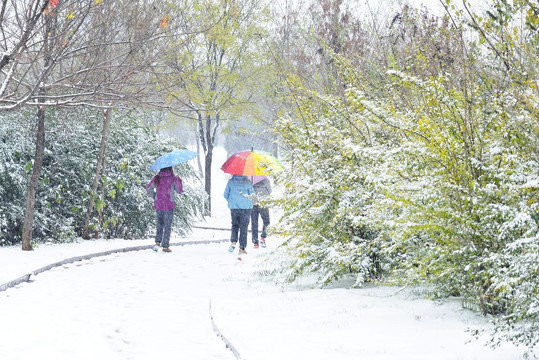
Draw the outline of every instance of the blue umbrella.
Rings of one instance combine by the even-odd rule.
[[[170,167],[180,164],[180,163],[188,161],[198,156],[197,152],[186,150],[178,150],[165,154],[161,156],[154,162],[150,168],[150,170],[159,170],[163,168]]]

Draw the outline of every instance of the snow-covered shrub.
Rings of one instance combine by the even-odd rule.
[[[288,151],[287,170],[279,176],[280,184],[286,188],[281,198],[276,199],[276,205],[284,209],[284,215],[280,222],[278,230],[289,236],[290,240],[286,244],[295,256],[295,261],[288,271],[290,281],[302,273],[315,272],[320,274],[319,283],[327,284],[349,274],[356,276],[356,286],[380,276],[388,263],[382,252],[383,233],[378,226],[379,222],[372,218],[372,208],[380,197],[373,188],[371,166],[379,161],[383,154],[384,144],[379,143],[373,133],[365,135],[373,129],[365,128],[361,121],[369,121],[346,116],[345,106],[340,99],[309,92],[302,98],[301,123],[283,116],[276,124]]]
[[[350,67],[339,73],[341,82],[346,84],[346,94],[320,95],[301,86],[293,89],[293,102],[297,105],[295,117],[282,117],[276,125],[287,146],[289,171],[284,176],[285,193],[278,203],[286,210],[281,230],[290,236],[289,249],[297,259],[290,272],[292,276],[304,271],[320,271],[322,282],[331,281],[346,272],[356,273],[358,279],[366,278],[374,263],[370,255],[375,254],[383,269],[389,269],[387,280],[409,283],[427,283],[436,297],[460,296],[465,304],[493,317],[497,324],[495,337],[508,339],[531,348],[539,341],[538,321],[538,298],[539,144],[537,76],[537,26],[539,18],[528,3],[500,1],[486,19],[476,16],[474,29],[485,26],[479,38],[463,33],[462,27],[452,27],[447,18],[442,22],[404,12],[395,20],[404,19],[403,28],[390,46],[392,53],[379,61],[380,69],[362,72]],[[368,77],[377,71],[385,73],[375,81]],[[346,63],[336,56],[333,64]],[[413,31],[406,31],[407,24],[413,25]]]
[[[25,135],[24,124],[24,115],[14,116],[12,114],[0,114],[0,245],[8,245],[19,241],[22,232],[21,227],[24,220],[25,198],[25,188],[27,184],[27,179],[31,170],[33,154],[31,150],[31,139]]]
[[[47,112],[45,153],[42,173],[36,195],[35,216],[33,237],[35,241],[70,241],[81,234],[94,176],[101,133],[102,121],[100,112],[88,109],[54,111],[50,108]],[[159,138],[156,134],[139,125],[134,117],[115,113],[111,125],[106,163],[106,175],[102,178],[104,198],[96,200],[96,210],[102,210],[101,218],[95,210],[91,220],[91,228],[107,237],[122,237],[129,238],[145,236],[151,231],[155,218],[152,201],[145,193],[145,186],[155,173],[148,170],[152,162],[163,153],[183,147],[172,139]],[[24,112],[10,113],[0,119],[0,187],[1,191],[0,214],[1,227],[0,244],[12,244],[20,241],[25,205],[25,189],[31,169],[35,148],[33,133],[34,113]],[[175,171],[186,180],[185,193],[178,200],[177,215],[174,222],[174,229],[181,234],[190,231],[193,221],[198,217],[206,195],[201,189],[189,187],[189,183],[197,183],[194,171],[187,165],[175,167]]]
[[[394,219],[393,246],[401,258],[401,266],[394,272],[395,278],[413,281],[427,281],[435,286],[435,295],[441,297],[456,295],[485,314],[497,315],[512,327],[519,327],[517,332],[501,332],[507,337],[530,346],[537,338],[529,327],[534,327],[537,292],[537,263],[521,260],[537,258],[537,230],[539,179],[536,141],[538,132],[536,121],[528,110],[520,107],[511,94],[501,95],[478,83],[468,82],[465,88],[455,84],[450,77],[443,76],[420,79],[401,72],[389,72],[394,77],[399,94],[406,90],[408,107],[395,99],[388,105],[409,131],[409,139],[413,140],[415,151],[407,151],[403,141],[395,149],[399,156],[387,173],[391,181],[386,183],[385,193],[402,209]]]
[[[105,181],[108,185],[108,198],[104,212],[109,222],[106,229],[110,236],[139,237],[145,235],[155,222],[155,214],[152,201],[145,192],[146,185],[156,173],[148,170],[155,159],[168,152],[181,149],[182,145],[172,138],[161,138],[147,128],[137,125],[134,119],[125,117],[116,119],[111,128],[110,147],[107,158],[113,160],[115,166],[107,166],[107,175]],[[177,205],[174,218],[174,231],[181,236],[190,232],[194,222],[202,213],[202,207],[207,196],[202,186],[192,186],[200,183],[194,170],[189,164],[185,163],[174,167],[175,174],[183,179],[184,193],[176,199]]]
[[[508,340],[525,346],[532,350],[538,342],[539,325],[539,273],[538,269],[539,259],[539,236],[536,231],[537,225],[537,219],[531,219],[521,219],[524,223],[529,222],[529,226],[520,227],[524,229],[534,228],[535,235],[530,237],[524,236],[508,245],[502,254],[492,255],[491,261],[495,273],[493,277],[492,290],[497,297],[504,300],[505,311],[494,319],[496,326],[492,340],[493,344],[499,344],[501,340]]]

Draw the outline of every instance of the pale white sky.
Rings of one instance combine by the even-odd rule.
[[[418,7],[425,6],[434,13],[440,11],[440,12],[445,11],[440,0],[396,0],[399,2],[407,3],[416,7],[420,8]],[[470,6],[472,8],[477,8],[480,6],[485,7],[487,3],[487,0],[465,0]],[[452,0],[452,2],[457,8],[461,8],[464,0]]]

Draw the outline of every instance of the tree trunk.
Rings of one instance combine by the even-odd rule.
[[[279,156],[279,140],[277,135],[273,135],[273,154],[277,159]]]
[[[37,112],[37,126],[36,149],[33,167],[32,168],[32,174],[26,192],[26,208],[23,228],[22,245],[22,250],[27,251],[33,250],[31,243],[33,231],[33,226],[35,210],[35,205],[36,191],[43,164],[45,141],[45,128],[44,124],[45,120],[45,110],[43,106],[39,106]]]
[[[217,133],[219,126],[220,118],[219,113],[216,113],[214,119],[210,114],[206,115],[206,119],[205,130],[206,141],[205,172],[205,190],[208,195],[208,205],[206,211],[206,215],[211,216],[211,192],[212,174],[211,167],[212,169],[213,154]]]
[[[32,174],[26,192],[26,204],[22,238],[22,251],[32,251],[33,249],[31,244],[33,235],[35,209],[36,191],[43,166],[45,142],[45,106],[40,104],[37,108],[37,125],[36,148],[32,170]],[[43,65],[44,69],[48,68],[51,62],[50,49],[48,40],[50,35],[51,19],[48,15],[45,20],[44,47],[44,58],[45,60]],[[45,103],[46,88],[40,86],[38,90],[38,103]]]
[[[211,169],[212,167],[213,147],[213,143],[209,142],[207,147],[207,151],[205,155],[205,190],[208,195],[207,205],[205,211],[207,216],[211,216],[211,191],[212,173]]]
[[[103,176],[106,174],[107,151],[108,147],[108,146],[106,146],[102,161],[101,172]],[[103,180],[101,183],[100,192],[100,198],[103,202],[105,198],[105,192],[106,184]],[[101,228],[103,227],[103,208],[99,208],[101,209],[98,212],[98,222]],[[108,141],[107,144],[108,145]]]
[[[83,239],[89,239],[89,224],[94,205],[95,199],[97,195],[97,190],[99,183],[100,176],[102,171],[103,160],[106,152],[106,148],[108,143],[108,137],[110,125],[110,113],[111,109],[107,109],[102,112],[103,121],[103,125],[101,141],[97,160],[92,189],[88,206],[84,222],[82,235]]]
[[[198,133],[198,137],[205,153],[204,176],[204,180],[205,191],[208,195],[208,199],[206,204],[205,211],[205,216],[211,216],[211,194],[212,172],[211,170],[213,158],[213,151],[215,143],[217,131],[219,126],[219,117],[218,113],[213,120],[211,115],[206,115],[205,121],[201,112],[197,111]],[[211,126],[213,122],[215,125]]]
[[[200,148],[201,148],[200,144],[200,140],[198,134],[197,123],[196,125],[195,123],[194,128],[196,143],[196,152],[200,154]],[[203,172],[201,161],[201,157],[199,156],[197,156],[197,163],[200,176],[202,177],[204,173]]]

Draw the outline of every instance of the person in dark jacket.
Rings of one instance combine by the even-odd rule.
[[[154,250],[158,251],[161,244],[163,252],[171,252],[169,245],[173,216],[173,212],[176,206],[175,198],[175,194],[181,194],[183,190],[182,180],[175,175],[171,167],[167,167],[160,170],[158,174],[152,178],[146,188],[148,195],[154,199],[154,207],[156,211],[156,228],[155,245]]]
[[[233,252],[239,239],[240,246],[239,253],[242,254],[246,254],[245,248],[247,244],[247,234],[251,211],[253,204],[251,197],[254,193],[253,185],[249,179],[245,176],[233,175],[227,184],[224,192],[224,196],[227,200],[231,215],[231,244],[229,248],[229,252]]]
[[[266,230],[270,223],[269,209],[261,206],[259,200],[270,195],[272,191],[270,180],[265,176],[257,178],[253,177],[254,189],[256,196],[255,202],[251,214],[251,220],[252,240],[255,249],[259,247],[259,245],[266,248],[266,244],[265,240],[267,236]],[[259,216],[262,218],[263,224],[260,240],[258,238],[258,222]]]

